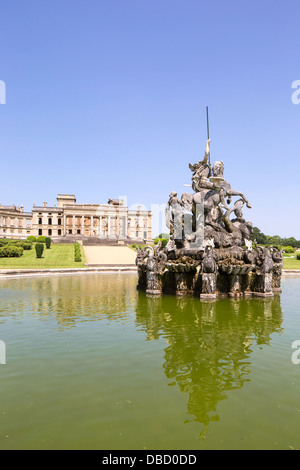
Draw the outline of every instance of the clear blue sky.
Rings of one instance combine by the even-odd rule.
[[[7,104],[0,106],[1,204],[24,204],[29,211],[34,203],[55,203],[56,193],[76,193],[78,202],[107,202],[108,198],[127,194],[129,204],[140,202],[146,205],[167,202],[169,193],[174,189],[180,194],[186,190],[182,185],[190,182],[191,173],[187,165],[203,157],[206,137],[205,106],[210,107],[212,160],[224,160],[226,177],[234,189],[242,191],[252,203],[253,209],[244,211],[247,218],[267,234],[300,237],[299,196],[300,176],[299,149],[300,105],[292,104],[292,82],[300,79],[299,60],[299,3],[295,0],[214,1],[178,0],[11,0],[1,3],[1,58],[0,77],[7,85]]]

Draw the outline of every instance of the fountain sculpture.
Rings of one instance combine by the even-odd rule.
[[[184,193],[180,199],[176,192],[172,192],[166,207],[166,222],[170,232],[170,242],[164,247],[161,242],[155,247],[149,246],[138,250],[136,262],[139,275],[138,289],[144,290],[149,294],[157,295],[163,293],[181,295],[196,295],[203,299],[213,299],[219,296],[237,297],[242,296],[258,296],[269,297],[281,291],[281,278],[283,263],[281,251],[274,247],[267,248],[252,242],[253,225],[244,218],[243,212],[244,206],[251,208],[250,203],[241,192],[233,190],[224,177],[224,163],[217,160],[212,167],[210,161],[210,140],[208,139],[203,160],[189,166],[192,173],[192,184],[193,194]],[[233,197],[239,198],[234,202]]]

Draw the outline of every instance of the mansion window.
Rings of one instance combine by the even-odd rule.
[[[52,236],[52,229],[48,229],[48,235],[51,236]]]
[[[48,221],[48,225],[52,225],[52,218],[49,218]]]
[[[58,234],[60,237],[62,233],[61,229],[58,229]]]
[[[38,224],[41,225],[42,225],[42,218],[39,218],[38,220]]]
[[[60,217],[58,220],[58,225],[61,226],[62,225],[62,221]]]
[[[42,229],[39,229],[38,232],[38,233],[40,237],[43,233]]]

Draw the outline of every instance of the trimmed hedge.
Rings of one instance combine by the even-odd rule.
[[[296,259],[299,260],[300,260],[300,254],[299,252],[296,256]]]
[[[35,236],[28,236],[26,240],[29,242],[36,242],[37,240]]]
[[[16,247],[21,248],[24,250],[31,250],[32,248],[32,243],[28,241],[17,240],[5,239],[0,239],[0,248],[3,247]]]
[[[13,242],[13,240],[7,239],[0,239],[0,247],[1,247],[5,246]]]
[[[160,239],[158,238],[154,240],[154,244],[157,245],[159,242],[160,240],[162,243],[162,247],[165,248],[169,241],[168,239]]]
[[[42,243],[37,243],[35,246],[36,253],[36,257],[38,258],[42,258],[42,257],[44,250],[44,244]]]
[[[76,242],[74,246],[74,256],[75,262],[81,262],[82,260],[81,255],[81,251],[79,243]]]
[[[7,244],[7,245],[0,248],[0,257],[2,258],[17,257],[21,257],[23,254],[23,248],[12,245]]]
[[[46,243],[46,237],[44,236],[38,236],[36,240],[38,243]]]
[[[50,237],[46,237],[46,242],[45,240],[46,246],[47,247],[45,248],[50,249],[51,245],[51,241],[52,242]]]
[[[33,245],[32,242],[26,241],[21,241],[11,244],[14,246],[21,247],[25,250],[31,250]],[[9,246],[11,245],[10,243]]]

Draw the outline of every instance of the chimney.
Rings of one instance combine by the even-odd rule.
[[[47,207],[47,202],[44,202],[43,205],[43,207]]]

